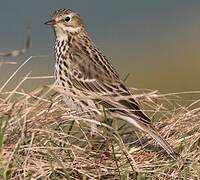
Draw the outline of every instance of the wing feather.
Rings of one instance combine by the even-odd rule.
[[[102,105],[106,108],[123,114],[127,114],[130,116],[131,114],[136,115],[139,119],[145,123],[150,124],[150,119],[141,111],[138,103],[131,95],[131,94],[120,79],[116,71],[109,63],[102,54],[98,54],[98,51],[92,52],[96,54],[92,56],[88,51],[88,54],[77,49],[73,49],[70,51],[72,58],[72,75],[71,79],[74,87],[88,95],[92,93],[96,94],[95,98],[96,102]],[[105,66],[104,62],[108,63]]]

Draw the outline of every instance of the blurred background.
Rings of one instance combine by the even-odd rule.
[[[31,56],[46,56],[34,58],[25,65],[6,88],[12,88],[16,84],[31,70],[31,76],[52,76],[54,69],[54,59],[53,55],[54,41],[53,30],[43,24],[48,20],[53,12],[59,8],[69,8],[78,11],[84,19],[88,30],[96,44],[104,53],[104,54],[120,72],[122,79],[129,73],[130,73],[127,83],[130,87],[158,90],[161,92],[178,92],[200,90],[200,85],[199,81],[200,73],[200,1],[194,0],[166,0],[153,0],[149,1],[145,0],[128,0],[124,1],[118,0],[106,0],[96,1],[86,0],[82,1],[64,0],[51,1],[49,0],[37,1],[17,0],[19,1],[7,0],[1,0],[0,13],[0,20],[1,24],[0,33],[0,52],[11,50],[24,47],[27,33],[26,26],[31,24],[31,46],[27,54],[15,58],[7,57],[0,57],[0,61],[15,61],[19,64],[13,65],[1,64],[0,69],[0,87],[21,63]],[[41,85],[52,83],[54,79],[47,79],[43,80],[28,80],[23,84],[23,88],[28,89]]]

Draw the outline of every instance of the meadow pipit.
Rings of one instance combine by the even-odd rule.
[[[51,19],[47,22],[45,24],[52,26],[54,30],[56,39],[55,42],[55,56],[56,60],[55,69],[55,75],[57,84],[65,97],[66,103],[69,107],[75,109],[79,112],[87,112],[95,119],[101,112],[99,108],[103,106],[106,111],[112,116],[126,121],[141,130],[147,133],[154,138],[157,142],[171,157],[176,158],[175,152],[171,146],[161,136],[154,128],[151,124],[151,121],[147,115],[141,110],[137,101],[132,96],[130,92],[119,77],[118,73],[95,45],[89,36],[86,30],[82,19],[78,13],[68,9],[60,9],[55,11]]]

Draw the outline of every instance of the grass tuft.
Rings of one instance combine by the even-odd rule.
[[[0,89],[0,177],[2,179],[90,179],[135,179],[139,180],[158,179],[199,179],[200,175],[200,115],[199,100],[195,100],[180,98],[185,93],[160,94],[156,91],[144,90],[134,90],[134,95],[141,103],[148,114],[152,115],[153,123],[158,130],[177,151],[181,154],[180,158],[174,161],[147,135],[135,130],[133,127],[122,121],[111,119],[105,115],[101,122],[84,118],[66,108],[61,96],[49,86],[40,87],[29,92],[19,91],[19,86],[15,87],[10,91],[5,91],[5,87],[9,82],[8,80]],[[90,133],[90,123],[96,123],[98,126],[96,137],[91,138]],[[187,92],[191,96],[200,92]],[[23,81],[32,78],[27,76]]]

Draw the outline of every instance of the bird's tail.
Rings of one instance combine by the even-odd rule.
[[[125,116],[121,116],[119,117],[130,123],[134,126],[143,131],[147,133],[162,147],[173,159],[177,159],[178,155],[179,154],[175,152],[175,151],[166,140],[162,138],[160,134],[154,129],[156,128],[154,128],[149,124],[144,124],[143,122],[139,123],[140,120],[138,119],[134,120],[136,119],[131,117]]]
[[[175,151],[166,140],[162,138],[160,134],[150,125],[150,126],[143,131],[147,132],[162,148],[174,159],[177,159],[178,155],[179,154],[175,152]]]

